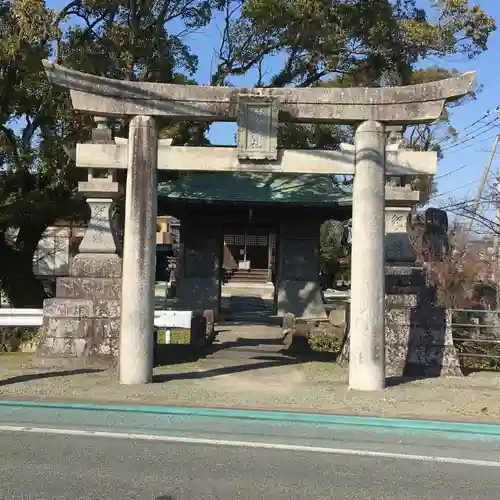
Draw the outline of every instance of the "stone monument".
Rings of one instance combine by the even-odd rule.
[[[70,276],[56,278],[56,297],[46,300],[43,307],[44,323],[41,329],[41,339],[38,354],[44,357],[75,357],[116,356],[120,329],[120,304],[122,263],[119,254],[119,243],[112,227],[113,206],[116,199],[123,194],[116,180],[116,169],[100,170],[88,168],[88,180],[78,183],[78,191],[85,197],[91,213],[90,220],[77,254],[70,263]],[[111,133],[106,120],[96,119],[97,125],[92,134],[92,144],[101,144],[112,143]]]
[[[418,202],[420,192],[412,190],[409,185],[399,186],[392,184],[386,188],[387,203],[386,212],[386,298],[385,333],[387,363],[385,375],[399,377],[419,377],[462,374],[452,338],[451,325],[444,309],[436,306],[432,301],[433,293],[427,285],[423,267],[416,264],[416,254],[410,238],[410,222],[412,206]]]
[[[127,153],[120,152],[116,145],[82,145],[77,150],[77,165],[84,155],[90,155],[93,161],[110,161],[115,168],[127,168],[126,216],[130,218],[134,206],[133,223],[125,222],[123,285],[120,342],[120,381],[127,384],[150,382],[152,377],[151,348],[153,340],[153,318],[151,283],[154,246],[148,219],[155,213],[156,189],[153,180],[157,166],[171,170],[240,171],[327,174],[355,174],[353,192],[351,346],[349,384],[352,389],[377,390],[385,387],[385,333],[384,308],[385,286],[385,228],[384,205],[386,175],[435,174],[436,154],[386,151],[386,126],[429,123],[440,117],[446,101],[459,98],[469,91],[474,81],[474,74],[466,74],[445,80],[400,88],[294,88],[241,89],[226,87],[205,87],[112,80],[82,73],[44,61],[47,76],[55,84],[69,89],[75,110],[99,116],[132,116],[136,127],[131,128]],[[163,116],[173,120],[216,121],[238,121],[239,148],[167,147],[161,152],[153,131],[155,116]],[[277,120],[307,123],[343,123],[356,125],[354,152],[276,150]],[[319,284],[311,281],[311,269],[303,264],[282,290],[304,305],[315,302],[314,296],[320,293]],[[303,238],[289,238],[297,248],[303,248],[312,235],[306,233]],[[205,293],[213,296],[212,288]]]

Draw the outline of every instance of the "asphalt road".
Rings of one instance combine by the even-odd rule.
[[[243,499],[282,499],[417,500],[498,499],[500,488],[500,476],[497,468],[370,457],[338,455],[298,451],[257,449],[211,445],[153,442],[124,439],[0,432],[0,469],[2,473],[0,498],[7,500],[54,500],[58,499],[115,500],[138,499],[150,500]]]
[[[498,499],[500,488],[500,435],[476,435],[458,432],[436,432],[308,421],[262,420],[251,416],[232,418],[197,413],[190,410],[178,412],[104,410],[95,408],[82,409],[4,405],[0,407],[0,500],[45,499],[125,500],[268,499],[401,500]],[[83,432],[95,435],[77,435]]]

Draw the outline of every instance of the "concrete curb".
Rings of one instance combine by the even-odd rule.
[[[65,410],[81,410],[101,412],[124,412],[129,413],[200,417],[258,421],[302,423],[320,425],[332,425],[356,428],[391,429],[415,432],[430,432],[451,433],[472,436],[483,436],[500,437],[500,425],[482,423],[452,422],[395,418],[348,416],[328,414],[283,412],[279,411],[271,411],[228,409],[218,409],[186,407],[135,405],[70,403],[0,400],[0,408],[23,408]]]

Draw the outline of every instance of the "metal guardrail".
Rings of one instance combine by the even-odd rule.
[[[451,325],[453,341],[456,347],[469,345],[474,346],[479,350],[481,346],[485,347],[490,346],[500,345],[500,310],[468,309],[449,309],[451,315]],[[474,352],[457,352],[458,356],[474,358],[500,359],[500,349],[497,350],[499,354]],[[477,315],[478,323],[474,322],[454,321],[455,313],[468,313],[472,315]],[[496,320],[495,322],[479,322],[479,316],[484,316],[487,315],[493,316]]]
[[[38,326],[42,326],[43,322],[43,309],[27,309],[5,308],[0,308],[0,326],[17,326],[21,327]]]
[[[0,327],[38,327],[43,325],[43,309],[38,309],[0,308]],[[192,319],[192,311],[183,311],[155,310],[154,325],[159,328],[190,328]]]

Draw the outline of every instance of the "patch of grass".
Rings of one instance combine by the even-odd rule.
[[[14,352],[0,352],[0,368],[11,368],[22,367],[31,364],[32,361],[35,355],[34,353],[16,351]]]
[[[316,378],[327,377],[331,377],[332,381],[341,379],[346,375],[345,370],[340,367],[334,362],[324,362],[312,361],[310,362],[306,362],[298,365],[301,371],[303,371],[307,377],[312,379]]]
[[[15,352],[0,352],[0,360],[11,360],[9,359],[18,360],[30,360],[34,357],[34,353],[18,351],[13,351]]]
[[[202,367],[202,364],[198,362],[185,362],[187,363],[172,364],[168,364],[159,366],[155,368],[155,374],[167,374],[179,372],[183,373],[187,372],[196,371],[200,371]]]

